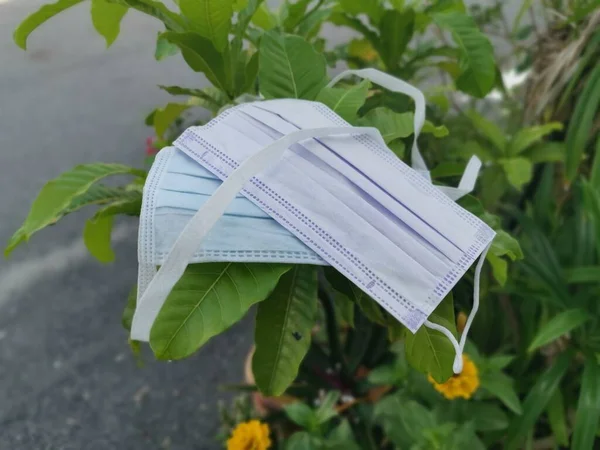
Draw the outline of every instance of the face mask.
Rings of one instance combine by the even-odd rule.
[[[163,265],[168,254],[177,238],[194,215],[199,210],[222,183],[220,179],[175,147],[167,147],[159,152],[149,173],[144,191],[144,201],[140,220],[139,271],[138,293],[139,299],[156,272],[156,267]],[[195,250],[189,262],[194,263],[227,261],[232,262],[273,262],[299,264],[328,265],[325,261],[258,207],[241,195],[237,195],[229,205],[217,224]]]
[[[462,369],[462,353],[467,333],[478,305],[478,286],[483,257],[476,268],[474,306],[459,343],[447,329],[428,321],[428,317],[477,258],[489,248],[495,234],[487,225],[452,201],[472,189],[480,163],[475,159],[470,162],[458,188],[439,188],[432,185],[425,165],[416,145],[416,139],[424,121],[424,99],[422,93],[406,83],[376,71],[365,70],[349,72],[367,78],[391,90],[406,93],[415,99],[415,142],[412,155],[415,170],[408,167],[389,150],[376,129],[351,127],[323,104],[298,100],[275,100],[242,105],[226,111],[205,126],[189,128],[174,144],[197,163],[224,181],[189,221],[140,299],[132,325],[132,339],[147,340],[151,326],[164,301],[194,255],[195,250],[211,231],[241,191],[243,195],[378,302],[414,334],[423,324],[441,332],[449,338],[456,350],[454,369],[458,374]]]

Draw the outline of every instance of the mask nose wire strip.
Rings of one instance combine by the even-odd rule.
[[[482,267],[491,244],[490,242],[484,250],[481,255],[475,270],[474,279],[473,306],[471,311],[468,317],[459,343],[448,329],[438,324],[431,322],[428,320],[424,322],[424,325],[429,328],[440,332],[446,336],[453,346],[455,350],[455,357],[453,365],[453,370],[455,374],[461,374],[463,367],[463,362],[462,357],[468,333],[479,307],[480,293],[480,279]]]
[[[332,87],[340,80],[349,76],[355,75],[361,78],[369,80],[391,91],[401,93],[407,95],[412,98],[415,103],[414,124],[414,139],[411,154],[411,162],[412,168],[418,171],[430,181],[431,179],[427,166],[418,148],[417,141],[420,133],[425,122],[425,112],[426,103],[424,94],[419,89],[404,81],[375,69],[367,68],[368,69],[348,70],[343,72],[331,80],[327,87]]]
[[[305,139],[335,135],[350,135],[369,134],[385,146],[385,144],[378,130],[370,127],[326,127],[324,128],[306,129],[291,133],[274,142],[242,162],[218,188],[204,205],[194,215],[178,237],[164,262],[148,286],[138,303],[133,319],[130,337],[135,340],[148,341],[153,323],[170,292],[182,275],[194,253],[204,238],[223,214],[231,202],[248,181],[257,174],[279,160],[290,146]]]

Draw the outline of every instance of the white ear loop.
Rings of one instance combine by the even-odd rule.
[[[480,287],[480,278],[482,269],[486,256],[491,245],[491,242],[484,250],[481,255],[475,270],[474,279],[473,307],[468,317],[459,342],[456,339],[448,329],[438,324],[431,322],[428,320],[424,322],[424,325],[429,328],[440,332],[448,338],[452,344],[455,350],[455,357],[453,365],[453,370],[455,374],[461,374],[463,367],[463,363],[462,354],[463,354],[467,336],[472,323],[479,307]]]
[[[183,274],[194,253],[202,241],[223,214],[231,202],[248,181],[257,174],[279,160],[290,146],[305,139],[335,135],[349,135],[366,134],[370,135],[385,145],[380,133],[376,128],[364,127],[330,127],[300,130],[287,135],[269,145],[242,162],[217,189],[209,199],[194,215],[178,237],[163,264],[148,285],[137,305],[131,326],[131,339],[148,342],[153,323],[172,289]]]

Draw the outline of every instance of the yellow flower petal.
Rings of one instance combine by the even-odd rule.
[[[234,429],[231,436],[227,442],[227,450],[268,450],[271,446],[271,441],[269,437],[270,431],[267,424],[263,424],[257,420],[252,420],[247,422],[241,423]]]
[[[428,381],[432,384],[436,391],[440,392],[443,396],[450,400],[461,397],[467,399],[471,398],[474,392],[478,389],[479,385],[478,369],[473,362],[468,356],[463,354],[463,371],[459,374],[453,376],[443,383],[438,383],[430,376],[428,376]]]

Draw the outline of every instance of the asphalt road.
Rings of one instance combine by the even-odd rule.
[[[136,278],[136,223],[132,220],[118,222],[114,238],[117,262],[106,267],[89,258],[79,236],[87,213],[77,213],[34,237],[28,244],[16,250],[10,260],[0,262],[0,450],[138,450],[168,449],[181,450],[221,448],[213,441],[218,425],[215,403],[225,395],[216,389],[219,384],[241,382],[243,361],[252,337],[251,316],[227,333],[209,342],[198,354],[188,360],[166,364],[147,359],[146,367],[138,368],[129,351],[119,320],[127,295]],[[0,242],[5,243],[25,218],[31,202],[45,181],[76,164],[95,161],[118,162],[141,166],[144,156],[144,140],[151,132],[142,123],[147,111],[172,99],[155,87],[159,84],[200,87],[206,79],[190,71],[178,57],[158,64],[153,58],[153,39],[160,25],[133,11],[124,19],[121,36],[110,50],[105,51],[103,39],[93,32],[86,3],[58,16],[32,35],[27,53],[12,44],[12,31],[23,18],[41,4],[40,0],[0,0]],[[346,37],[339,30],[327,33],[337,43]]]
[[[140,370],[131,356],[120,321],[125,299],[136,278],[136,222],[124,220],[118,224],[115,244],[117,263],[105,267],[88,257],[79,237],[87,213],[74,215],[38,235],[6,261],[0,262],[0,450],[220,449],[214,440],[218,425],[215,405],[223,395],[216,388],[219,384],[240,382],[251,331],[250,319],[211,343],[189,360],[167,364],[151,360]],[[202,86],[205,78],[188,70],[179,58],[158,64],[153,58],[153,39],[160,25],[133,12],[124,19],[122,34],[110,51],[92,28],[86,3],[52,20],[32,36],[26,53],[14,46],[11,36],[16,25],[41,2],[28,0],[0,1],[0,242],[5,243],[27,214],[30,203],[45,181],[75,164],[94,161],[119,162],[140,166],[144,157],[144,140],[151,132],[142,124],[145,113],[171,99],[156,88],[156,84]]]

